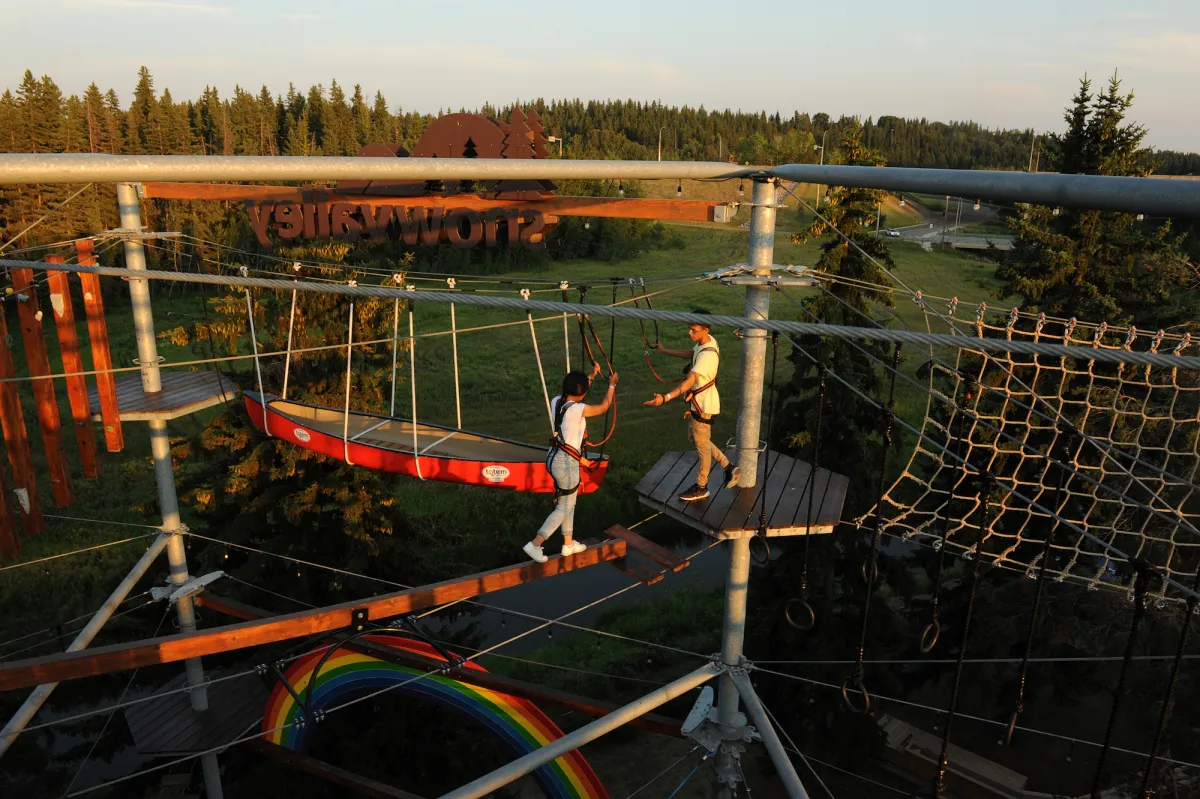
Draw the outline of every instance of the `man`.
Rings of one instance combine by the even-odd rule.
[[[664,395],[656,393],[653,400],[645,402],[646,406],[657,407],[681,396],[689,407],[686,415],[689,420],[689,437],[694,443],[699,458],[699,469],[695,484],[678,497],[683,502],[699,501],[709,497],[708,482],[712,461],[716,460],[724,471],[727,489],[735,487],[740,477],[740,468],[732,465],[724,453],[711,440],[713,421],[720,411],[720,399],[716,384],[719,367],[719,344],[711,335],[709,325],[692,323],[688,328],[688,336],[695,346],[690,350],[672,350],[655,343],[652,347],[665,355],[692,360],[684,381]],[[698,310],[698,314],[709,314],[707,310]]]

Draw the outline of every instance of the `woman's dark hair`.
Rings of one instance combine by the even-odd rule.
[[[583,395],[587,393],[590,385],[588,377],[584,372],[578,371],[571,371],[565,375],[563,382],[561,395],[564,397],[571,396]]]

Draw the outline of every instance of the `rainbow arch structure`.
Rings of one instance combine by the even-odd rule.
[[[336,700],[367,691],[391,687],[398,693],[429,699],[448,706],[481,722],[520,756],[533,751],[562,736],[562,731],[533,702],[436,674],[413,681],[425,671],[340,648],[322,666],[311,695],[312,711],[323,710]],[[578,749],[538,769],[534,775],[548,797],[555,799],[608,799],[607,791]],[[301,708],[284,685],[277,684],[268,701],[261,728],[267,741],[297,751],[313,725],[294,726]],[[320,649],[295,660],[284,675],[297,694],[304,697],[314,671],[327,650]],[[383,635],[367,637],[363,640],[439,660],[445,659],[428,644],[408,638]],[[470,660],[463,667],[474,671],[487,670]]]

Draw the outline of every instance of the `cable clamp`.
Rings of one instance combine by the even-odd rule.
[[[457,282],[454,277],[449,277],[445,279],[448,286],[451,290],[455,289]],[[401,276],[397,275],[396,277],[398,282]]]
[[[522,288],[519,293],[522,298],[526,301],[530,300],[531,291],[527,288]]]

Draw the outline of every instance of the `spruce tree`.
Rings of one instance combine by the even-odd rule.
[[[1139,221],[1133,214],[1081,209],[1054,209],[1024,204],[1010,221],[1016,240],[997,273],[1003,282],[1001,297],[1021,296],[1023,308],[1055,316],[1146,328],[1165,327],[1195,318],[1196,296],[1189,288],[1193,276],[1180,251],[1181,237],[1173,235],[1171,221],[1153,220]],[[1141,145],[1147,132],[1142,126],[1125,122],[1134,95],[1121,93],[1119,78],[1114,74],[1104,92],[1094,98],[1086,76],[1064,117],[1068,127],[1064,135],[1051,137],[1051,168],[1064,173],[1139,177],[1151,174],[1154,166],[1152,153]]]
[[[148,69],[144,66],[139,69],[138,80],[134,93],[134,98],[125,119],[125,152],[133,154],[153,154],[152,116],[156,103],[153,79]]]

